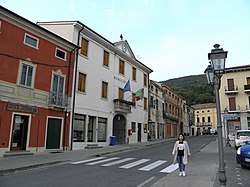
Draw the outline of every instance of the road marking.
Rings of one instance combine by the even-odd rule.
[[[94,165],[99,164],[105,162],[111,161],[114,160],[119,159],[119,157],[113,157],[111,158],[110,158],[98,161],[85,164],[88,165]]]
[[[93,161],[100,160],[105,158],[107,157],[99,157],[91,159],[81,161],[73,162],[70,164],[77,165],[75,164],[80,164]]]
[[[170,173],[176,170],[177,168],[178,170],[178,163],[174,164],[173,164],[167,167],[160,171],[160,172],[165,173]]]
[[[138,185],[137,186],[137,187],[141,187],[153,180],[155,177],[152,177],[148,179],[142,183]]]
[[[133,158],[127,158],[113,162],[102,165],[103,166],[111,166],[115,165],[129,161],[135,159]]]
[[[137,161],[136,161],[126,165],[122,166],[121,166],[118,168],[128,169],[141,164],[146,162],[150,160],[151,159],[142,159]]]
[[[163,160],[159,160],[146,166],[139,169],[139,170],[144,171],[148,171],[157,167],[163,164],[164,163],[168,162]]]

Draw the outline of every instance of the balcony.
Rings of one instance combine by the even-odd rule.
[[[177,122],[179,121],[178,117],[176,117],[167,113],[165,113],[164,115],[163,113],[163,118],[166,119],[167,119]]]
[[[227,106],[226,105],[225,110],[229,112],[230,113],[236,113],[240,112],[241,108],[240,109],[240,105],[235,105],[237,106],[229,106],[229,107]]]
[[[232,86],[225,86],[225,94],[230,95],[234,95],[238,94],[238,86],[236,85]]]
[[[68,96],[62,93],[54,92],[50,92],[49,99],[49,106],[55,108],[61,108],[65,109],[68,105]]]
[[[246,85],[244,85],[244,89],[245,93],[246,93],[250,94],[250,84]]]
[[[250,104],[245,106],[247,107],[246,108],[247,112],[250,112]]]
[[[126,113],[131,113],[131,106],[134,104],[131,102],[120,99],[115,99],[113,100],[114,104],[114,111],[116,112],[120,112],[125,113],[128,114]]]

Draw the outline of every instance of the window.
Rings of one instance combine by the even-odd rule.
[[[165,114],[164,103],[162,103],[162,114],[164,115]]]
[[[106,142],[106,135],[107,123],[107,119],[105,118],[98,118],[98,142]]]
[[[200,119],[201,118],[197,117],[197,123],[200,123]]]
[[[204,124],[205,120],[205,117],[202,117],[202,121]]]
[[[155,102],[156,106],[156,110],[158,110],[159,109],[158,104],[158,99],[156,99]]]
[[[235,97],[231,97],[233,98],[229,98],[229,110],[231,111],[235,111],[236,110],[236,106]]]
[[[78,84],[78,91],[85,93],[86,89],[86,75],[82,73],[79,73]]]
[[[34,48],[38,48],[38,46],[39,40],[36,38],[30,35],[26,34],[25,33],[24,40],[24,44],[25,44],[29,46]]]
[[[104,50],[103,61],[103,65],[107,67],[109,67],[109,52],[108,52]]]
[[[124,94],[123,89],[119,88],[118,98],[123,100],[124,98]]]
[[[103,81],[102,84],[102,98],[107,99],[108,87],[108,83],[107,83]]]
[[[88,54],[88,49],[89,41],[83,38],[82,37],[81,50],[81,54],[85,56],[89,55]]]
[[[150,96],[150,106],[153,107],[154,107],[154,97],[152,96]]]
[[[158,95],[158,89],[156,89],[156,95]]]
[[[76,114],[75,115],[74,119],[73,134],[73,141],[76,142],[84,142],[85,140],[85,117],[84,115]]]
[[[250,130],[250,117],[247,117],[248,126],[248,130]]]
[[[59,106],[66,107],[68,103],[68,99],[67,98],[64,94],[64,91],[65,77],[60,75],[54,74],[53,73],[52,80],[52,85],[50,95],[50,104],[56,105]]]
[[[66,52],[58,48],[56,48],[56,55],[55,53],[56,57],[57,57],[61,59],[66,60]]]
[[[151,90],[153,93],[154,88],[155,87],[151,86]]]
[[[136,80],[136,69],[137,68],[133,67],[132,72],[132,78],[135,82]]]
[[[124,61],[120,59],[119,64],[119,73],[123,75],[124,75],[124,70],[125,62]]]
[[[134,93],[132,93],[132,103],[134,107],[136,104],[136,94]]]
[[[21,66],[20,82],[20,85],[31,87],[33,87],[33,81],[34,67],[30,65],[22,63]]]
[[[144,74],[144,86],[147,86],[147,76],[148,75]]]
[[[136,131],[136,123],[135,122],[131,122],[131,124],[132,132],[135,133]]]
[[[147,98],[144,98],[144,110],[147,110]]]
[[[211,122],[211,119],[209,115],[208,118],[208,122]]]
[[[211,110],[207,110],[208,114],[210,111]]]

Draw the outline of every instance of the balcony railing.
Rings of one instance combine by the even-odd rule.
[[[246,85],[244,85],[244,89],[245,93],[250,93],[250,84]]]
[[[50,92],[49,99],[49,106],[62,108],[66,108],[68,105],[68,96],[62,93],[54,92]]]
[[[228,106],[230,107],[226,106],[225,109],[225,110],[232,113],[235,112],[240,112],[241,108],[240,105],[236,105],[235,107],[230,106],[232,107]],[[243,108],[243,110],[244,110],[244,109]]]
[[[238,86],[236,85],[232,86],[225,86],[225,94],[231,95],[232,94],[238,94]]]
[[[115,99],[113,100],[114,104],[114,111],[117,112],[127,113],[131,113],[131,105],[133,105],[133,103],[131,102],[120,99]]]
[[[196,123],[196,126],[199,127],[211,127],[212,126],[212,122],[202,122],[200,123]]]
[[[163,113],[163,118],[166,119],[167,119],[178,122],[179,121],[178,117],[172,115],[167,113],[165,113],[164,115]]]

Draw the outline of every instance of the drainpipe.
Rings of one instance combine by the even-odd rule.
[[[75,48],[70,51],[69,64],[68,69],[67,86],[66,94],[68,97],[69,93],[69,89],[70,85],[69,86],[70,80],[70,74],[72,62],[72,56],[73,50],[74,52],[76,48]],[[63,137],[64,135],[63,140],[63,151],[65,151],[66,143],[66,135],[67,127],[66,129],[67,121],[67,117],[68,115],[67,112],[68,114],[67,110],[65,110],[64,115],[64,122]]]
[[[71,145],[70,150],[74,149],[73,148],[73,129],[74,125],[75,107],[75,101],[76,87],[77,71],[78,64],[79,48],[76,53],[76,59],[75,70],[74,74],[75,72],[74,83],[74,89],[72,98],[73,100],[72,113],[71,118],[72,116],[71,134]],[[77,42],[77,46],[79,46],[80,40],[80,34],[84,28],[83,26],[79,31],[78,34]]]

